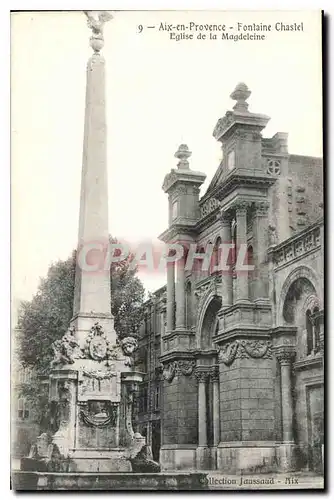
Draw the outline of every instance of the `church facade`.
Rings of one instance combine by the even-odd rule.
[[[239,84],[230,96],[237,103],[217,123],[213,135],[222,145],[223,158],[206,192],[200,198],[200,188],[207,176],[191,169],[189,163],[191,153],[185,144],[174,154],[180,162],[165,178],[163,188],[168,197],[169,227],[159,236],[163,242],[182,246],[184,255],[167,265],[167,285],[156,292],[146,304],[146,318],[140,332],[137,365],[146,374],[140,389],[136,414],[137,429],[146,435],[155,457],[159,457],[163,470],[187,469],[220,470],[227,473],[302,470],[322,470],[324,442],[323,431],[324,314],[323,267],[324,244],[322,159],[288,153],[287,134],[279,133],[267,139],[262,134],[269,120],[268,116],[249,111],[247,100],[251,94],[245,84]]]

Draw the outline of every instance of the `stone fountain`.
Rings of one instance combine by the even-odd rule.
[[[68,330],[62,338],[53,343],[54,358],[50,365],[49,388],[49,430],[40,435],[36,443],[32,444],[30,455],[21,461],[21,470],[11,474],[15,489],[36,490],[149,489],[192,489],[204,485],[199,480],[203,475],[190,473],[168,474],[159,474],[160,466],[151,459],[144,437],[134,431],[132,427],[132,414],[134,395],[142,378],[142,374],[134,370],[132,354],[137,347],[137,340],[132,335],[119,340],[114,327],[114,319],[111,313],[110,266],[105,264],[108,253],[109,234],[108,225],[108,191],[106,149],[107,133],[105,103],[105,61],[101,53],[104,44],[103,33],[104,24],[113,17],[108,12],[85,12],[92,34],[89,42],[94,51],[87,64],[86,100],[79,226],[73,314]]]
[[[137,340],[131,335],[119,341],[114,328],[114,319],[111,313],[110,273],[104,264],[108,248],[108,191],[106,154],[107,132],[105,106],[105,61],[100,52],[104,44],[103,33],[104,24],[113,17],[107,12],[85,12],[92,32],[90,44],[94,52],[89,59],[87,69],[86,102],[78,244],[73,313],[73,318],[65,335],[53,344],[54,358],[50,366],[49,391],[50,410],[55,432],[42,434],[33,446],[29,457],[22,460],[23,468],[36,468],[56,472],[127,472],[132,471],[131,461],[145,445],[145,438],[132,430],[132,414],[133,396],[142,377],[140,373],[134,371],[132,354],[137,347]],[[94,264],[87,258],[92,250]]]

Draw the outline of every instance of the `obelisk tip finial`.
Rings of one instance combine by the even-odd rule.
[[[99,53],[104,45],[104,41],[103,34],[104,24],[113,18],[110,12],[106,11],[83,11],[87,17],[87,23],[88,27],[92,30],[92,35],[90,39],[90,44],[93,49],[95,53]]]

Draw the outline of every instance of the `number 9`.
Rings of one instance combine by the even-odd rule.
[[[143,26],[141,25],[138,26],[139,32],[140,34],[143,30]]]

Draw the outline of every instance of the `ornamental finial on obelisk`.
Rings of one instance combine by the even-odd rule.
[[[104,24],[113,18],[110,12],[106,11],[83,11],[87,17],[87,23],[89,28],[92,29],[92,35],[90,39],[90,44],[96,54],[100,52],[104,45],[104,40],[103,36]]]

